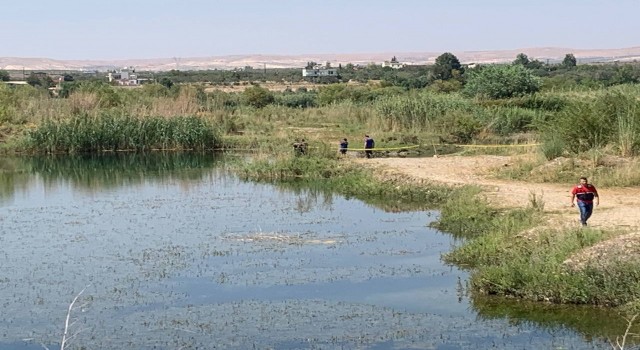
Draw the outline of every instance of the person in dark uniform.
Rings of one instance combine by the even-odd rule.
[[[308,147],[308,143],[304,140],[306,139],[301,139],[301,141],[299,144],[299,152],[301,155],[305,155],[307,153]]]
[[[375,143],[373,139],[369,135],[365,135],[364,144],[366,158],[372,158],[373,154],[373,153],[372,149],[375,147]]]
[[[347,138],[344,138],[340,143],[340,148],[339,150],[342,155],[346,155],[348,147],[348,143]]]
[[[302,144],[300,140],[298,139],[297,138],[293,144],[292,144],[294,151],[294,155],[298,156],[302,154],[301,149],[301,144]]]

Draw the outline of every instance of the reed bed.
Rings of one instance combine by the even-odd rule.
[[[175,149],[180,150],[191,149],[198,150],[215,148],[219,146],[220,140],[217,129],[210,123],[202,118],[194,116],[174,117],[175,118],[149,117],[141,118],[113,113],[102,113],[95,116],[90,116],[86,114],[72,116],[67,119],[49,119],[45,121],[36,128],[29,131],[25,141],[24,148],[33,152],[60,153],[79,153],[128,150],[141,151],[157,149]]]

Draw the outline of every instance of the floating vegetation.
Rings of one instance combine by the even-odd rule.
[[[241,242],[270,243],[286,245],[334,245],[340,243],[344,240],[344,237],[334,237],[320,238],[310,233],[302,233],[304,234],[296,233],[274,232],[260,232],[244,235],[231,235],[225,236],[225,238]]]

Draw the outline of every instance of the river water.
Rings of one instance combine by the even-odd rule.
[[[389,212],[359,200],[346,198],[327,190],[275,186],[241,181],[224,170],[224,159],[210,155],[158,154],[150,155],[113,155],[96,157],[8,158],[0,159],[0,349],[59,349],[68,313],[69,349],[466,349],[470,348],[525,349],[609,349],[605,338],[624,333],[625,324],[602,310],[548,306],[475,296],[466,292],[467,271],[443,264],[439,256],[461,242],[428,226],[439,217],[437,212]],[[70,302],[79,295],[69,314]]]

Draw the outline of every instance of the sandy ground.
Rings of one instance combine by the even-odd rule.
[[[525,207],[529,205],[532,192],[544,202],[544,211],[551,216],[564,219],[570,225],[578,225],[578,208],[570,206],[570,191],[572,186],[563,186],[555,184],[544,184],[502,180],[496,179],[493,173],[495,168],[510,166],[512,162],[511,156],[458,156],[454,155],[435,158],[389,158],[357,159],[356,161],[376,168],[383,175],[402,174],[418,181],[428,181],[445,184],[456,185],[473,184],[484,188],[483,193],[492,204],[502,207]],[[600,206],[594,207],[594,213],[589,222],[590,226],[605,228],[630,228],[637,229],[640,225],[640,188],[599,188]]]

